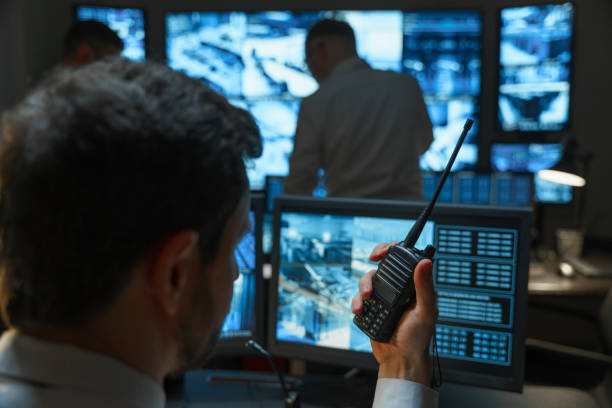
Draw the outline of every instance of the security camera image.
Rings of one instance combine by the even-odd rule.
[[[351,300],[358,291],[358,280],[368,271],[377,267],[368,258],[373,248],[380,243],[402,240],[415,222],[408,220],[344,216],[319,214],[282,213],[281,220],[277,319],[276,334],[277,340],[355,351],[371,352],[370,340],[352,322]],[[434,224],[428,221],[415,247],[422,248],[433,242]]]
[[[252,210],[249,215],[250,221],[250,228],[235,249],[235,255],[240,274],[233,287],[233,297],[231,303],[230,310],[225,320],[219,338],[244,337],[251,336],[254,332],[256,323],[255,321],[256,269],[256,248],[255,225],[255,216]]]
[[[263,140],[263,153],[261,157],[252,161],[247,169],[251,187],[254,191],[264,189],[265,175],[286,176],[289,170],[288,160],[292,151],[300,100],[318,90],[318,85],[308,70],[304,61],[304,44],[308,29],[315,22],[324,17],[342,18],[355,28],[359,54],[377,68],[400,70],[402,45],[401,24],[402,13],[398,11],[323,11],[301,12],[279,11],[262,11],[253,13],[237,12],[220,12],[170,13],[166,16],[166,36],[167,62],[170,67],[200,80],[227,97],[231,103],[247,110],[253,115],[260,129]]]
[[[429,115],[433,125],[434,140],[428,151],[421,158],[420,165],[422,170],[440,171],[444,169],[455,147],[467,118],[477,119],[479,108],[478,98],[480,93],[481,45],[482,17],[478,11],[424,11],[422,12],[408,12],[404,14],[402,71],[408,73],[416,78],[421,86]],[[476,165],[478,153],[477,146],[478,121],[476,121],[458,154],[453,170],[471,169]]]
[[[126,58],[135,61],[141,61],[145,60],[145,26],[144,11],[140,9],[103,7],[93,6],[78,6],[76,9],[77,20],[93,20],[101,22],[105,24],[117,33],[124,43],[124,48],[121,55]]]
[[[358,54],[374,68],[409,73],[417,78],[423,90],[427,107],[434,126],[434,141],[430,149],[421,159],[421,168],[429,170],[442,170],[451,154],[467,117],[477,118],[479,109],[477,100],[480,90],[480,52],[481,18],[479,13],[462,11],[404,13],[398,10],[349,10],[321,11],[303,12],[282,11],[167,13],[166,18],[166,52],[168,65],[172,68],[199,79],[227,97],[231,103],[247,110],[254,116],[260,128],[264,143],[263,156],[252,161],[247,170],[252,190],[263,190],[266,175],[287,176],[289,168],[288,161],[292,151],[300,100],[318,90],[318,85],[309,72],[304,61],[304,43],[309,27],[321,18],[334,18],[347,21],[355,31]],[[477,160],[476,136],[479,130],[476,122],[454,165],[455,170],[473,167]]]
[[[318,13],[304,13],[266,11],[254,13],[234,12],[221,12],[169,13],[166,17],[167,36],[166,41],[168,66],[200,80],[227,97],[231,103],[247,110],[253,115],[260,129],[263,140],[263,153],[261,157],[252,161],[247,168],[251,189],[263,190],[266,175],[286,175],[288,171],[288,160],[293,148],[293,142],[300,100],[317,89],[316,81],[311,77],[304,63],[304,43],[308,27],[318,19]]]
[[[571,3],[510,8],[501,11],[500,43],[500,61],[498,111],[498,116],[502,129],[508,131],[550,131],[566,129],[569,118],[570,90],[570,67],[572,56],[572,23],[574,11]]]
[[[561,158],[562,152],[562,146],[557,143],[541,144],[537,143],[523,144],[498,143],[492,145],[491,152],[491,165],[493,171],[508,172],[535,172],[553,167]]]

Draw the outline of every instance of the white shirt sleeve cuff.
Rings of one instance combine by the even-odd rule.
[[[386,378],[380,378],[377,382],[374,401],[373,408],[434,408],[438,407],[438,392],[419,383],[400,379]]]

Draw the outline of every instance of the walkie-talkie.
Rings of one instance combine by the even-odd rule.
[[[420,215],[402,243],[390,247],[380,263],[373,279],[373,291],[370,297],[363,300],[363,311],[354,317],[354,323],[367,335],[372,339],[379,342],[388,342],[391,338],[404,311],[414,303],[416,299],[413,277],[414,270],[419,261],[426,258],[432,260],[436,249],[430,244],[422,251],[414,247],[431,212],[463,142],[473,123],[472,119],[467,119],[461,135],[438,184],[430,202]]]

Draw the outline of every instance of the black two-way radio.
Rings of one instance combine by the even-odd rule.
[[[429,245],[422,251],[414,247],[431,212],[463,142],[473,123],[472,119],[467,119],[462,133],[449,160],[430,202],[420,215],[402,243],[390,247],[380,262],[372,282],[373,290],[371,296],[363,300],[363,311],[354,317],[354,323],[367,335],[374,340],[380,342],[388,342],[391,338],[404,311],[415,302],[416,296],[413,278],[414,270],[419,261],[423,259],[433,259],[435,248]]]

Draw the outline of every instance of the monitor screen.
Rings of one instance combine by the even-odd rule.
[[[491,166],[493,171],[504,172],[535,172],[553,167],[561,158],[563,149],[561,144],[557,143],[542,144],[540,143],[518,143],[514,144],[508,143],[497,143],[492,145],[491,150]]]
[[[432,198],[435,191],[441,178],[441,172],[432,172],[426,171],[422,173],[422,177],[424,193],[424,198],[428,201]],[[454,178],[452,172],[447,178],[438,197],[438,202],[443,203],[451,203],[455,201],[454,186]]]
[[[456,172],[453,178],[456,180],[458,196],[456,202],[463,204],[475,204],[486,205],[491,203],[491,175],[487,173],[461,172]]]
[[[434,124],[435,141],[421,165],[425,169],[442,170],[468,116],[474,117],[478,112],[477,98],[480,87],[480,14],[475,12],[407,13],[397,10],[343,10],[299,12],[287,11],[231,12],[183,12],[166,14],[166,58],[170,67],[202,81],[227,97],[232,104],[247,109],[255,118],[260,128],[264,143],[263,156],[254,160],[247,170],[252,190],[263,190],[266,175],[287,176],[300,101],[318,89],[304,62],[304,43],[308,29],[316,21],[327,16],[347,21],[355,31],[358,54],[375,68],[407,72],[416,76],[424,90],[426,103]],[[477,159],[476,138],[477,129],[473,129],[455,165],[457,169],[475,164]],[[427,21],[431,31],[420,32],[415,25],[422,26],[421,20]],[[432,40],[444,47],[444,51],[432,51]],[[423,56],[435,55],[431,61]],[[424,69],[430,63],[436,67]]]
[[[570,105],[570,86],[572,55],[572,40],[574,8],[571,2],[562,4],[519,7],[501,9],[499,59],[498,119],[502,129],[506,131],[551,131],[562,130],[568,128]]]
[[[254,195],[251,200],[252,206],[249,215],[249,229],[235,249],[236,262],[239,269],[239,276],[233,286],[233,295],[229,312],[223,324],[216,349],[215,354],[225,354],[249,352],[244,346],[245,340],[252,339],[258,342],[262,342],[264,337],[263,304],[262,251],[261,245],[262,229],[262,218],[264,207],[264,197]]]
[[[491,166],[494,171],[507,172],[529,172],[536,173],[540,170],[548,169],[557,164],[561,158],[563,151],[562,145],[558,143],[541,144],[537,143],[522,144],[498,143],[491,146]],[[540,178],[535,174],[532,181],[527,181],[528,175],[520,175],[516,176],[506,175],[501,178],[499,189],[498,200],[506,201],[505,197],[509,197],[513,193],[509,189],[512,183],[510,179],[515,179],[514,183],[519,183],[525,187],[515,186],[513,189],[518,191],[533,183],[534,191],[534,197],[536,201],[548,203],[569,203],[572,199],[572,187],[547,181]],[[523,201],[528,198],[523,194],[518,194],[523,198],[515,205],[528,205],[530,201]]]
[[[369,339],[352,323],[351,300],[358,290],[358,278],[377,266],[367,259],[375,244],[403,239],[422,209],[422,205],[415,203],[367,200],[303,198],[283,196],[278,198],[275,210],[275,243],[273,257],[273,274],[270,292],[268,336],[270,350],[275,354],[356,367],[375,368]],[[530,210],[440,204],[434,211],[416,245],[418,249],[432,243],[437,249],[434,271],[439,310],[436,332],[439,355],[445,380],[519,391],[523,380],[524,313],[526,309],[529,247]]]
[[[440,171],[444,169],[460,136],[463,125],[468,117],[476,120],[461,149],[453,166],[453,170],[470,169],[476,165],[478,157],[477,141],[480,86],[482,17],[479,11],[424,11],[404,13],[402,70],[412,75],[419,81],[433,126],[434,140],[430,148],[421,158],[420,166],[424,170]]]
[[[119,8],[96,6],[82,5],[76,7],[76,18],[79,20],[95,20],[104,23],[117,33],[124,43],[124,48],[121,55],[124,57],[134,61],[144,61],[146,56],[145,29],[145,18],[143,9],[127,8]]]
[[[492,197],[491,204],[502,206],[527,206],[531,204],[532,194],[532,188],[533,178],[532,174],[510,173],[494,173],[492,177]]]
[[[570,186],[552,182],[541,178],[536,173],[534,176],[534,197],[536,201],[545,203],[564,204],[572,201],[573,195],[572,187]]]

